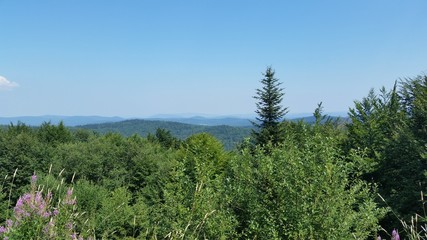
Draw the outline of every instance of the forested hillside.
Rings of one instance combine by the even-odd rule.
[[[287,112],[282,107],[280,89],[272,71],[267,71],[262,83],[264,87],[257,92],[259,118],[251,132],[241,133],[248,137],[228,152],[215,133],[224,136],[239,129],[226,127],[212,128],[219,132],[197,133],[195,126],[188,126],[188,132],[174,132],[175,124],[165,122],[162,129],[151,129],[152,135],[142,130],[153,122],[136,120],[118,123],[87,126],[83,129],[70,130],[62,124],[55,125],[46,123],[38,128],[32,128],[22,124],[12,125],[0,129],[0,174],[3,178],[0,191],[0,236],[6,239],[358,239],[391,238],[391,231],[407,239],[421,239],[426,236],[424,206],[427,158],[427,75],[401,81],[387,89],[373,90],[351,107],[349,114],[351,121],[345,124],[325,120],[320,103],[315,110],[313,123],[276,120]],[[268,94],[277,94],[275,101],[269,102]],[[122,133],[108,131],[118,131],[114,124],[119,124]],[[206,132],[211,129],[198,126]]]
[[[128,120],[119,122],[98,124],[92,124],[76,127],[78,128],[92,130],[102,134],[110,132],[116,132],[126,136],[130,136],[134,134],[138,134],[145,137],[151,134],[155,134],[158,129],[164,129],[171,132],[170,133],[175,137],[182,140],[187,138],[194,134],[206,132],[210,134],[219,140],[224,144],[225,149],[230,150],[234,148],[238,143],[242,142],[244,138],[249,137],[252,127],[235,127],[223,125],[217,126],[208,126],[179,123],[178,122],[146,120],[134,119],[136,120]]]

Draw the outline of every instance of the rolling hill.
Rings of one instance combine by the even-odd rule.
[[[173,116],[144,119],[133,119],[127,120],[123,118],[117,117],[81,116],[50,116],[28,117],[0,118],[0,125],[9,125],[10,123],[17,124],[19,121],[27,125],[36,127],[40,125],[44,122],[49,122],[53,124],[57,124],[62,120],[65,125],[74,129],[78,128],[91,130],[103,134],[110,132],[116,132],[126,136],[137,134],[144,136],[155,133],[158,128],[166,129],[174,136],[180,139],[185,139],[194,134],[205,132],[214,136],[224,144],[225,149],[230,150],[232,149],[245,138],[249,136],[253,127],[249,119],[234,117],[204,117],[199,116],[189,117],[171,117]],[[303,121],[311,124],[315,122],[313,115],[308,117],[304,117],[289,119],[291,121]],[[332,120],[337,120],[342,123],[348,122],[348,118],[331,117]]]
[[[244,138],[249,136],[252,128],[250,126],[242,127],[236,127],[224,125],[212,126],[188,124],[176,122],[155,120],[147,120],[135,119],[133,120],[127,120],[119,122],[115,122],[77,126],[76,128],[92,130],[102,134],[110,132],[116,132],[126,136],[130,136],[134,134],[138,134],[142,136],[146,136],[151,133],[154,134],[158,128],[166,129],[171,132],[172,135],[180,139],[185,139],[193,134],[205,132],[214,136],[224,144],[225,149],[230,150],[235,147],[237,143],[241,142]]]

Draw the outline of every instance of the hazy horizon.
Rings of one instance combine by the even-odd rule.
[[[237,118],[254,118],[257,116],[256,113],[251,113],[221,114],[216,114],[194,113],[161,113],[157,114],[142,116],[131,116],[109,115],[70,115],[52,114],[30,115],[26,115],[0,116],[0,118],[9,118],[32,117],[97,117],[116,118],[114,117],[126,119],[139,118],[188,118],[198,117],[211,118],[224,118],[228,117]],[[300,112],[298,113],[287,113],[284,117],[301,117],[312,116],[314,113],[306,112]],[[346,116],[348,112],[324,112],[325,115],[341,117]]]

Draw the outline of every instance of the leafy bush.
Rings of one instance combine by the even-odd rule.
[[[0,227],[0,235],[5,239],[83,239],[78,230],[75,219],[80,217],[80,214],[76,212],[76,200],[73,194],[73,188],[67,188],[65,195],[59,196],[57,202],[52,201],[55,193],[50,189],[46,189],[42,188],[36,184],[38,176],[34,175],[31,178],[31,188],[30,192],[26,193],[19,198],[13,210],[13,216],[6,220],[6,225]],[[59,185],[57,190],[64,188],[64,185]]]
[[[245,150],[241,156],[236,156],[231,162],[226,182],[229,195],[233,197],[230,206],[239,221],[241,238],[276,239],[347,239],[351,238],[364,239],[375,235],[379,228],[378,222],[386,210],[378,208],[374,200],[373,186],[363,181],[349,178],[350,174],[354,172],[353,156],[342,157],[335,137],[322,134],[315,128],[301,123],[297,126],[299,133],[298,138],[288,135],[284,145],[280,147],[273,147],[268,150],[258,149],[252,154]]]

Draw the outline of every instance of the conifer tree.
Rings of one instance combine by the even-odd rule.
[[[274,77],[275,71],[271,67],[267,67],[264,77],[261,81],[262,88],[256,90],[256,96],[253,97],[259,101],[256,104],[257,110],[255,111],[257,114],[256,122],[252,122],[256,129],[252,133],[256,145],[265,145],[269,143],[276,145],[284,141],[284,132],[280,123],[287,112],[287,108],[283,107],[281,104],[284,95],[283,90],[280,86],[282,84],[278,79]]]

